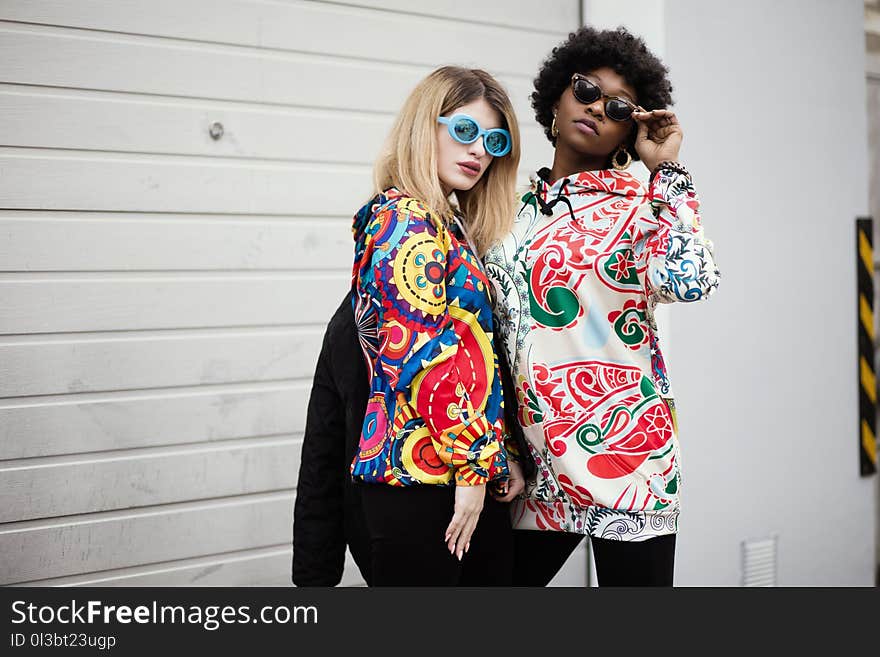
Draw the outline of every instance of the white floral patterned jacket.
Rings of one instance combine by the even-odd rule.
[[[588,171],[549,183],[546,169],[532,177],[532,184],[522,197],[512,232],[485,256],[489,277],[494,287],[496,321],[508,354],[517,391],[518,416],[538,467],[536,480],[529,483],[525,496],[513,503],[514,524],[517,528],[564,531],[625,540],[640,540],[677,531],[681,477],[675,410],[653,311],[658,303],[705,300],[717,287],[720,275],[700,221],[698,200],[689,175],[661,168],[648,187],[625,170]]]

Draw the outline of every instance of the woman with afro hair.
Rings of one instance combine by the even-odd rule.
[[[697,197],[688,169],[678,160],[683,131],[675,114],[667,108],[672,102],[668,70],[641,40],[623,28],[601,31],[584,26],[552,51],[535,78],[532,108],[555,149],[552,165],[532,175],[530,188],[522,195],[512,231],[489,251],[484,259],[496,293],[495,320],[511,367],[521,425],[537,470],[512,508],[516,539],[516,585],[546,586],[585,535],[590,537],[599,586],[672,586],[680,499],[680,454],[674,404],[654,312],[657,304],[705,300],[720,282],[710,243],[703,235]],[[629,170],[632,160],[641,160],[650,174],[646,185]]]

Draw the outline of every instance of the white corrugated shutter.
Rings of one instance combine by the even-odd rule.
[[[524,128],[524,170],[549,163],[549,148],[533,119],[527,99],[540,62],[580,19],[577,0],[465,2],[461,0],[342,2],[234,0],[81,0],[74,2],[0,0],[0,555],[0,584],[201,585],[289,585],[291,521],[305,406],[323,327],[347,286],[351,260],[350,217],[369,190],[370,164],[407,90],[436,65],[451,63],[484,67],[508,85]],[[358,584],[356,570],[348,568],[345,582]]]

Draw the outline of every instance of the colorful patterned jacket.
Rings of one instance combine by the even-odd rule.
[[[351,465],[352,476],[368,482],[396,485],[430,484],[441,485],[474,485],[508,478],[507,450],[497,358],[492,345],[492,308],[488,293],[488,283],[480,262],[455,230],[448,229],[443,220],[418,201],[391,188],[361,208],[354,219],[355,257],[352,282],[354,307],[360,341],[370,375],[370,395],[358,451]]]
[[[700,222],[698,200],[689,176],[661,169],[648,189],[630,173],[612,170],[585,172],[549,183],[536,174],[522,201],[512,232],[486,255],[486,266],[497,295],[498,328],[509,354],[519,402],[519,417],[539,473],[524,497],[514,502],[514,523],[517,528],[563,531],[636,541],[676,532],[679,508],[680,462],[673,400],[654,315],[656,303],[704,300],[718,286],[719,274]]]

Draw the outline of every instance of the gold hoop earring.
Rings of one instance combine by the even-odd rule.
[[[622,144],[612,155],[612,165],[615,170],[624,170],[628,168],[632,161],[632,157]],[[622,152],[625,156],[625,159],[623,163],[619,162],[619,158]]]
[[[556,122],[556,116],[554,113],[553,119],[551,125],[551,134],[554,138],[558,136],[559,132]]]

